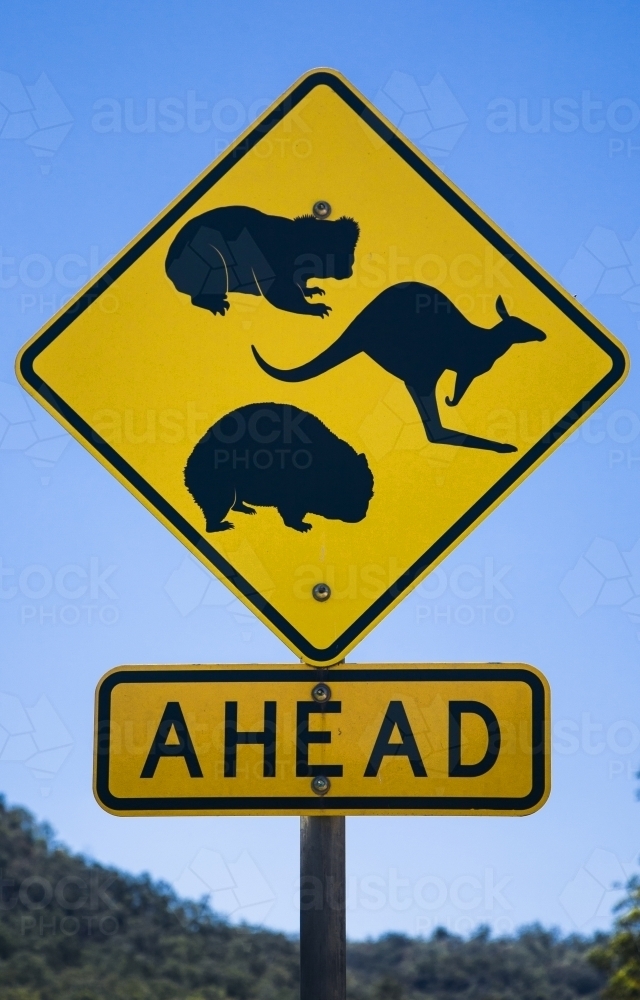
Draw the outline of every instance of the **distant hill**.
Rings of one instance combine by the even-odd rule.
[[[298,1000],[298,949],[296,940],[276,932],[228,924],[205,905],[179,899],[167,885],[98,865],[57,845],[49,828],[38,824],[26,810],[7,807],[0,798],[0,1000]],[[598,996],[605,978],[589,965],[584,955],[592,943],[578,937],[563,938],[537,927],[524,930],[514,937],[493,940],[484,931],[467,941],[438,930],[428,942],[394,934],[349,946],[349,997],[353,1000],[589,1000]]]
[[[573,1000],[599,997],[606,977],[595,971],[585,957],[593,942],[576,936],[562,937],[537,926],[522,930],[513,937],[491,940],[486,929],[466,940],[437,929],[429,941],[391,934],[374,941],[352,944],[349,950],[350,1000]]]

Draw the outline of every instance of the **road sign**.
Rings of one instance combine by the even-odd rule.
[[[173,203],[23,349],[17,366],[22,384],[282,639],[310,665],[334,664],[621,382],[626,370],[625,352],[585,310],[545,274],[335,72],[322,70],[306,75]]]
[[[432,814],[523,815],[541,808],[549,792],[549,694],[546,680],[538,671],[524,665],[454,665],[340,666],[328,672],[286,667],[121,667],[107,674],[98,686],[96,708],[95,794],[102,807],[118,815],[243,814]]]

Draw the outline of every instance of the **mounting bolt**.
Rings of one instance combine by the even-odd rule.
[[[318,775],[311,780],[311,789],[316,795],[323,796],[327,794],[330,789],[330,782],[328,778],[324,776]]]
[[[312,590],[312,595],[315,600],[322,603],[327,601],[331,595],[331,589],[327,583],[317,583]]]
[[[331,697],[331,691],[328,685],[323,682],[319,683],[313,688],[311,693],[314,700],[319,703],[323,703],[329,701]]]
[[[313,206],[313,215],[318,219],[325,219],[329,217],[332,210],[331,205],[327,201],[319,200]]]

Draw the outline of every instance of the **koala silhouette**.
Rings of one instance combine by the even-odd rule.
[[[359,235],[359,226],[352,218],[342,217],[334,221],[317,219],[312,216],[302,216],[292,219],[268,215],[247,206],[228,206],[214,209],[192,219],[183,226],[171,244],[165,263],[165,271],[177,290],[190,296],[193,305],[223,316],[230,307],[227,295],[232,292],[264,296],[274,307],[290,312],[324,318],[330,311],[329,305],[307,301],[314,295],[324,295],[324,289],[306,284],[312,278],[332,278],[343,280],[352,276],[355,248]]]

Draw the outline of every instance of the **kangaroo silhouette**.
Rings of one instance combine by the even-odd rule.
[[[354,219],[342,217],[334,221],[317,219],[312,216],[301,216],[294,219],[268,215],[247,206],[227,206],[214,209],[192,219],[181,228],[170,246],[164,268],[177,290],[190,296],[192,304],[222,316],[231,307],[226,294],[233,292],[263,296],[275,307],[287,311],[324,318],[331,311],[328,305],[306,301],[314,295],[324,295],[324,290],[317,286],[307,287],[309,278],[335,278],[339,280],[351,277],[359,228]]]
[[[430,442],[482,449],[503,453],[518,451],[515,446],[449,429],[442,425],[436,398],[436,386],[445,369],[457,373],[453,397],[445,399],[448,406],[457,405],[475,378],[487,372],[514,344],[546,340],[546,334],[527,322],[509,315],[500,295],[495,306],[501,321],[488,330],[472,323],[442,294],[432,287],[414,281],[391,286],[379,294],[351,323],[338,339],[314,359],[296,368],[286,370],[276,368],[267,363],[253,345],[252,349],[259,366],[271,376],[284,382],[298,382],[317,377],[360,353],[366,354],[388,372],[403,381],[415,403]]]

